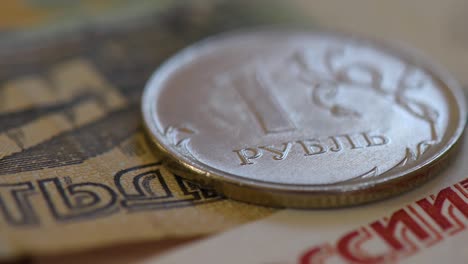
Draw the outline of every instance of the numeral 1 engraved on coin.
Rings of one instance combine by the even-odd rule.
[[[236,76],[237,78],[232,79],[231,82],[239,93],[248,106],[249,110],[253,113],[266,134],[273,133],[277,133],[295,130],[295,127],[292,121],[288,117],[280,103],[268,87],[272,85],[262,71],[254,71],[252,72],[244,72]]]

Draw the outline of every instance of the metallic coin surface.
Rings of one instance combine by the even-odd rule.
[[[463,93],[456,82],[443,71],[406,48],[395,48],[379,42],[339,33],[275,30],[236,32],[213,37],[185,49],[161,66],[154,74],[145,88],[142,105],[145,124],[156,146],[167,156],[168,166],[183,177],[212,188],[233,199],[271,206],[306,208],[342,206],[367,202],[400,193],[427,180],[449,159],[448,154],[453,150],[465,127],[466,113]]]

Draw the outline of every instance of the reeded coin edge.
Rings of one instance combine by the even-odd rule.
[[[229,198],[238,201],[259,205],[280,208],[291,208],[304,209],[317,208],[315,209],[346,207],[360,205],[392,197],[396,195],[404,193],[413,189],[430,180],[449,165],[458,151],[461,143],[457,143],[454,147],[455,149],[442,157],[438,162],[434,163],[415,173],[386,182],[370,189],[363,189],[344,192],[338,192],[322,191],[314,192],[312,196],[310,192],[273,191],[257,188],[250,186],[245,186],[234,184],[228,182],[214,181],[212,182],[207,178],[189,171],[172,159],[167,160],[165,163],[169,170],[203,187],[209,187]]]

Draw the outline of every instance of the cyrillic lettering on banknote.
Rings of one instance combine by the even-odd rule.
[[[212,191],[199,188],[198,186],[184,180],[180,177],[169,172],[159,162],[133,167],[119,171],[113,176],[114,184],[110,184],[106,182],[80,181],[72,177],[55,177],[10,184],[0,184],[0,220],[11,226],[40,226],[42,217],[50,217],[57,222],[89,221],[110,216],[122,210],[136,213],[142,211],[178,208],[219,201],[225,198]],[[49,216],[36,213],[37,202],[46,204]]]
[[[54,218],[60,221],[69,221],[84,218],[94,218],[111,214],[118,210],[117,203],[117,196],[114,190],[104,184],[100,183],[88,182],[72,183],[70,178],[64,178],[68,181],[64,183],[59,178],[51,178],[49,179],[39,180],[38,184],[42,192],[44,198]],[[52,197],[59,197],[59,199],[52,199]]]
[[[466,229],[468,222],[468,178],[458,183],[443,189],[437,193],[424,198],[393,212],[390,216],[379,219],[365,226],[356,229],[344,234],[334,243],[327,243],[307,249],[299,258],[299,262],[303,264],[310,263],[325,263],[334,259],[355,263],[383,263],[396,261],[410,256],[441,242],[448,237],[452,236]]]
[[[144,165],[120,171],[114,176],[115,185],[119,191],[123,198],[121,205],[130,211],[150,210],[186,206],[209,201],[216,201],[222,198],[218,194],[208,190],[201,189],[177,176],[162,170],[161,163],[153,163],[155,164]],[[170,180],[176,183],[171,189],[168,184]]]
[[[14,226],[35,225],[39,223],[38,217],[35,212],[32,208],[30,199],[32,195],[36,193],[33,185],[29,182],[18,182],[20,183],[4,184],[0,184],[0,211],[3,215],[7,223]]]

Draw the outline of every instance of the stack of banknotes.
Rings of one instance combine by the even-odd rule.
[[[184,1],[78,1],[70,2],[33,0],[6,1],[0,13],[0,261],[17,261],[28,257],[39,263],[343,263],[467,263],[468,223],[468,145],[464,142],[450,164],[439,176],[415,190],[384,201],[343,209],[321,210],[283,210],[233,201],[213,191],[194,184],[165,168],[161,156],[148,141],[142,124],[140,106],[143,87],[156,68],[166,59],[181,49],[203,38],[237,28],[276,26],[329,29],[405,43],[420,50],[430,58],[447,69],[468,89],[468,4],[463,0],[374,1],[370,0],[348,1],[330,0],[256,1],[206,0]],[[422,203],[434,205],[430,215],[421,207]],[[384,226],[384,231],[376,232],[375,225]]]

